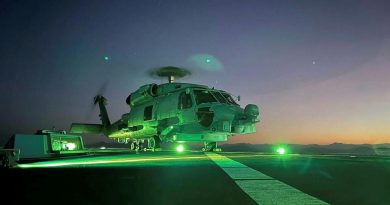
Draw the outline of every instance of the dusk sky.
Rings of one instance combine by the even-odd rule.
[[[328,144],[333,142],[352,143],[390,143],[390,1],[355,0],[347,1],[325,0],[291,1],[231,1],[227,0],[165,1],[113,1],[109,0],[81,1],[6,0],[0,2],[0,134],[2,143],[13,133],[31,133],[38,129],[49,129],[53,127],[68,130],[72,122],[99,123],[98,109],[91,111],[92,100],[102,85],[107,85],[104,94],[108,100],[108,110],[111,121],[116,121],[124,113],[130,110],[124,99],[141,85],[149,83],[164,83],[167,79],[152,79],[147,74],[150,69],[168,65],[188,68],[193,71],[193,75],[179,81],[203,84],[225,90],[235,95],[240,95],[242,108],[249,103],[257,104],[260,108],[261,121],[258,125],[256,134],[234,136],[228,142]]]

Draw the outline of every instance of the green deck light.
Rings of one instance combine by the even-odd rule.
[[[183,145],[178,145],[176,149],[178,152],[183,152],[184,150],[184,149]]]
[[[68,143],[64,146],[66,146],[68,150],[74,150],[76,148],[76,144],[74,143]]]
[[[279,153],[280,155],[284,155],[286,151],[284,148],[281,147],[276,150],[278,154]]]

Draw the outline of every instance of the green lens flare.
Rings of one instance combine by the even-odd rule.
[[[223,69],[223,65],[221,61],[220,61],[214,56],[207,54],[198,54],[190,56],[188,60],[197,67],[204,70],[214,72],[222,71]]]

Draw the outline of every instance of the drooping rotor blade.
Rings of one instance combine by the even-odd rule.
[[[109,82],[108,80],[101,84],[101,85],[94,96],[94,98],[97,96],[103,96],[105,93],[107,89]],[[87,120],[91,119],[92,116],[95,111],[96,108],[95,99],[94,100],[90,105],[90,107],[87,112],[86,117]]]

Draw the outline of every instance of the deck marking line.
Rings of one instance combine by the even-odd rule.
[[[288,185],[273,178],[247,166],[231,159],[227,157],[214,153],[206,153],[207,156],[213,161],[234,180],[236,184],[258,204],[265,205],[280,205],[284,204],[293,205],[322,205],[326,203],[295,188]]]

